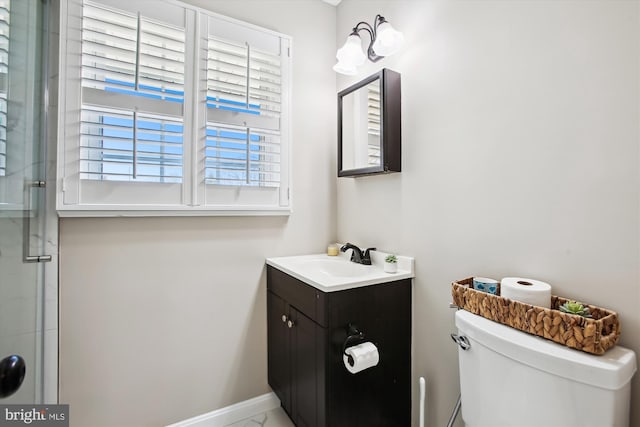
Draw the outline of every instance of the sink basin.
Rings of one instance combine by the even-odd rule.
[[[327,259],[315,259],[305,260],[300,264],[309,269],[317,269],[320,273],[335,277],[344,277],[353,278],[370,273],[371,266],[367,266],[340,259],[332,259],[333,257],[327,257]]]
[[[387,253],[373,251],[371,255],[372,265],[368,266],[355,263],[350,261],[350,254],[342,254],[338,256],[329,256],[322,254],[268,258],[266,263],[324,292],[331,292],[414,277],[413,258],[398,256],[398,272],[393,274],[384,272],[383,265]]]

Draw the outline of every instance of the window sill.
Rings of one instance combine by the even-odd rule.
[[[247,207],[240,209],[236,206],[230,207],[220,207],[216,208],[208,207],[186,207],[182,208],[174,206],[146,206],[142,207],[120,206],[77,206],[73,207],[67,207],[57,210],[59,217],[174,217],[217,216],[221,217],[240,216],[289,216],[291,213],[291,207]]]

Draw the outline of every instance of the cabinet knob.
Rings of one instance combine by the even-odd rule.
[[[294,322],[290,320],[288,320],[287,323],[288,328],[293,328],[294,324]]]
[[[288,319],[286,315],[284,313],[281,318],[283,323],[286,323]]]

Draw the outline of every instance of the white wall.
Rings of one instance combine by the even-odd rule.
[[[406,35],[406,47],[399,53],[363,70],[357,77],[338,79],[339,90],[385,66],[402,73],[403,173],[355,179],[341,178],[338,183],[338,239],[416,257],[414,336],[414,377],[427,376],[428,390],[427,426],[445,426],[458,393],[457,351],[447,334],[454,330],[453,311],[449,309],[451,281],[475,275],[499,278],[514,275],[537,278],[552,283],[555,293],[619,311],[623,330],[620,343],[640,355],[639,152],[640,130],[640,9],[637,1],[369,1],[343,0],[338,8],[337,46],[341,45],[354,24],[381,14]],[[640,375],[636,375],[632,388],[632,426],[640,426]]]
[[[335,53],[335,8],[316,0],[211,1],[191,0],[193,4],[293,36],[293,212],[290,217],[227,218],[61,219],[60,234],[60,402],[71,404],[71,426],[158,426],[181,420],[268,392],[267,386],[265,257],[323,251],[328,242],[335,241],[335,75],[329,66]]]

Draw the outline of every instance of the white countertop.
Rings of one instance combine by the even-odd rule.
[[[384,260],[388,253],[376,251],[371,252],[372,265],[368,266],[355,263],[350,261],[351,251],[349,250],[345,253],[341,253],[337,256],[330,256],[323,254],[292,256],[267,258],[266,263],[324,292],[332,292],[416,277],[414,271],[414,257],[398,256],[398,269],[396,273],[386,273],[383,269]]]

